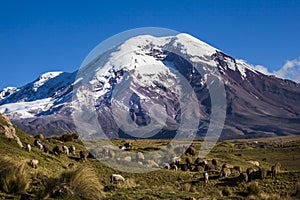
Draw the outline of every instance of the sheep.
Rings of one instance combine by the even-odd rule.
[[[86,151],[82,150],[79,152],[81,160],[86,160],[89,154],[89,151],[85,150]]]
[[[69,148],[66,146],[62,146],[63,152],[64,153],[67,155],[69,155]]]
[[[108,157],[110,158],[114,158],[115,157],[115,153],[114,150],[109,149],[108,152]]]
[[[195,147],[194,149],[191,145],[186,151],[187,156],[189,154],[192,156],[194,156],[196,153]]]
[[[230,166],[226,163],[225,162],[222,166],[222,169],[226,168],[230,168]]]
[[[224,177],[222,176],[226,177],[230,176],[231,172],[232,171],[228,168],[222,168],[220,175],[220,177]]]
[[[206,185],[209,181],[209,176],[207,172],[206,172],[202,175],[204,175],[204,181]]]
[[[207,166],[207,161],[204,159],[198,157],[195,161],[196,162],[194,162],[196,166],[198,165],[204,167],[205,167],[206,164]]]
[[[125,156],[123,159],[124,161],[131,162],[132,159],[131,156]]]
[[[193,163],[192,158],[188,157],[187,157],[185,160],[188,168],[191,169],[192,161]]]
[[[43,150],[46,154],[47,152],[48,154],[50,147],[48,144],[44,144],[43,146]]]
[[[254,168],[250,167],[251,168],[247,168],[246,172],[248,176],[248,180],[251,181],[252,180],[254,175],[256,171]]]
[[[277,165],[275,165],[271,167],[272,174],[272,178],[276,178],[278,173],[280,169],[281,168]]]
[[[127,148],[125,149],[131,149],[132,147],[132,143],[130,142],[128,142],[123,145]]]
[[[216,159],[212,159],[212,165],[213,165],[217,166],[218,164],[217,160]]]
[[[177,171],[178,168],[176,164],[175,163],[171,163],[170,168],[171,170],[176,171]]]
[[[234,166],[233,168],[235,171],[236,172],[239,174],[242,173],[242,168],[239,166]]]
[[[172,159],[174,164],[177,165],[179,165],[181,161],[181,158],[179,157],[175,157]]]
[[[110,177],[110,181],[111,183],[115,183],[116,182],[117,183],[126,181],[124,180],[126,179],[122,176],[118,174],[112,174]]]
[[[259,167],[259,162],[257,161],[249,160],[251,161],[247,161],[250,163],[258,167]]]
[[[205,170],[204,167],[198,165],[197,167],[196,165],[195,171],[198,172],[203,172]]]
[[[68,169],[74,169],[75,168],[75,164],[73,163],[69,163],[68,165]]]
[[[243,172],[241,174],[240,172],[239,178],[240,182],[245,183],[249,182],[248,181],[248,177],[247,173]]]
[[[38,144],[40,144],[40,140],[39,139],[35,139],[34,141],[34,145],[38,147]]]
[[[31,150],[31,145],[29,144],[26,145],[26,149],[29,153]]]
[[[137,152],[136,157],[136,161],[138,162],[139,161],[143,161],[145,158],[143,153],[141,152]]]
[[[263,180],[266,178],[267,174],[267,170],[264,168],[259,168],[259,170],[258,170],[260,178]]]
[[[37,166],[39,162],[38,160],[34,159],[33,158],[30,162],[30,164],[33,168],[37,168]]]
[[[75,146],[73,145],[72,144],[69,148],[69,153],[73,155],[75,155]]]
[[[211,164],[207,164],[204,166],[205,170],[206,171],[210,171],[215,169],[215,166]]]
[[[163,163],[162,166],[162,168],[166,169],[170,169],[170,164],[168,163]]]
[[[63,149],[61,145],[58,145],[54,147],[52,151],[55,156],[56,154],[59,158],[62,153],[63,153]]]
[[[186,164],[182,164],[181,167],[182,172],[183,171],[187,171],[188,169],[188,165]]]

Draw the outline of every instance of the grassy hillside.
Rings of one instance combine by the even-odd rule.
[[[59,136],[51,138],[41,142],[49,144],[51,149],[56,145],[76,145],[76,154],[68,156],[64,154],[59,157],[49,153],[45,153],[33,145],[34,138],[17,129],[17,134],[24,145],[28,143],[32,145],[32,152],[27,152],[24,148],[20,148],[15,141],[7,138],[0,134],[0,167],[1,183],[9,183],[9,188],[0,190],[0,199],[19,199],[25,197],[36,199],[57,197],[68,199],[164,199],[200,199],[206,197],[210,199],[298,199],[300,194],[300,137],[287,137],[280,139],[253,141],[237,141],[219,142],[206,158],[210,164],[213,158],[217,159],[220,167],[223,163],[241,166],[244,171],[253,165],[246,161],[253,160],[259,161],[260,165],[269,170],[274,163],[278,161],[282,166],[281,172],[275,180],[269,174],[265,180],[256,179],[246,184],[238,183],[237,174],[233,174],[228,177],[219,178],[219,171],[209,171],[210,182],[205,184],[203,178],[203,172],[196,172],[179,170],[175,171],[162,169],[147,173],[134,174],[115,171],[93,158],[88,158],[86,162],[79,160],[79,151],[86,149],[78,138],[64,143]],[[129,151],[139,151],[146,152],[162,146],[168,144],[169,140],[132,140],[133,148]],[[123,183],[111,184],[109,176],[114,173],[120,174],[127,180]],[[39,160],[38,167],[35,169],[28,164],[32,158]],[[193,145],[195,149],[200,149],[201,141],[194,141]],[[117,146],[124,144],[126,140],[113,140]],[[74,168],[68,169],[69,163],[74,163]],[[183,155],[181,160],[183,164],[187,155]],[[191,158],[196,160],[196,155]],[[59,196],[60,192],[65,196]]]

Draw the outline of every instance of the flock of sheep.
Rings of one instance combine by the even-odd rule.
[[[258,161],[247,161],[253,165],[253,167],[248,168],[243,172],[242,167],[238,166],[232,166],[226,163],[219,167],[218,159],[212,159],[210,164],[206,159],[200,158],[196,158],[193,162],[192,156],[196,155],[195,149],[191,146],[185,150],[185,154],[188,155],[183,161],[180,157],[174,157],[170,163],[166,163],[158,164],[153,160],[148,160],[144,163],[149,164],[153,166],[158,168],[162,168],[175,171],[179,169],[183,171],[192,171],[196,172],[203,173],[203,179],[206,184],[209,183],[209,176],[210,172],[219,172],[219,177],[228,177],[232,174],[238,174],[238,180],[244,183],[252,181],[254,179],[265,179],[268,173],[269,172],[272,177],[275,178],[279,172],[282,165],[278,162],[273,166],[272,166],[270,171],[268,171],[264,168],[260,167]],[[71,155],[75,155],[75,149],[76,151],[74,144],[68,147],[64,145],[55,145],[51,152],[58,157],[62,154]],[[35,146],[46,153],[50,153],[50,148],[48,144],[42,144],[39,139],[35,139],[34,146]],[[111,174],[110,179],[111,183],[115,183],[124,182],[125,178],[119,174]],[[142,164],[145,159],[145,155],[141,152],[136,152],[136,161]],[[86,150],[81,150],[79,153],[80,159],[84,161],[90,154],[90,152]],[[110,157],[114,157],[113,151],[111,151],[104,147],[102,154]],[[125,143],[124,145],[119,147],[122,150],[127,150],[132,148],[132,143]],[[39,160],[33,159],[29,163],[33,168],[37,168]],[[27,143],[26,148],[27,151],[31,151],[31,145]],[[67,166],[70,168],[74,168],[74,163],[71,163]],[[130,159],[124,158],[124,160],[131,161],[131,156]]]

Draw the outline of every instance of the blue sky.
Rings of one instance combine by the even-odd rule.
[[[190,1],[186,0],[178,1],[163,1],[159,0],[143,1],[32,1],[15,1],[1,1],[0,6],[0,64],[1,68],[0,81],[0,89],[9,86],[21,86],[33,80],[43,73],[50,71],[63,71],[72,72],[78,69],[81,63],[90,51],[100,42],[117,33],[134,28],[151,26],[168,28],[188,33],[236,58],[240,58],[270,73],[279,73],[286,66],[292,65],[294,71],[298,70],[294,76],[300,77],[300,1],[254,1]]]

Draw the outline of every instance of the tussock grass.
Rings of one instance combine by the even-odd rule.
[[[10,194],[14,193],[15,194],[20,194],[25,193],[25,192],[28,187],[29,183],[29,179],[27,173],[26,173],[24,168],[25,168],[26,161],[17,162],[12,159],[7,157],[2,157],[4,158],[0,158],[0,190],[6,193]]]
[[[44,190],[46,191],[41,191],[41,193],[46,194],[53,198],[76,199],[74,198],[85,199],[100,199],[104,195],[103,191],[103,187],[100,183],[96,173],[95,173],[94,169],[89,166],[83,166],[73,171],[66,171],[61,174],[58,178],[49,178],[47,181]]]

